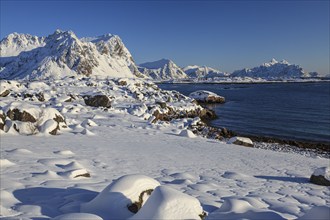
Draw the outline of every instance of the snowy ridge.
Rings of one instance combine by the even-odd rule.
[[[191,78],[209,78],[220,77],[224,77],[229,75],[228,73],[222,72],[216,69],[211,68],[211,67],[204,66],[190,65],[192,66],[187,66],[183,68],[183,71]]]
[[[155,80],[161,80],[159,81],[165,80],[180,79],[184,79],[188,77],[185,72],[172,61],[167,59],[161,59],[161,60],[139,64],[139,70],[145,75]]]
[[[85,38],[81,40],[77,38],[75,34],[71,31],[66,31],[56,30],[54,33],[44,38],[40,38],[29,35],[12,34],[5,38],[1,41],[0,78],[5,79],[38,79],[53,78],[57,79],[69,76],[78,76],[82,77],[86,76],[99,77],[103,78],[108,77],[132,77],[141,76],[130,53],[118,36],[110,34],[95,38],[89,40]]]
[[[247,68],[240,70],[235,71],[229,76],[234,77],[246,77],[259,78],[272,80],[277,79],[288,79],[303,78],[311,76],[306,72],[298,65],[291,64],[285,60],[279,61],[278,61],[273,58],[270,62],[263,63],[263,64],[258,67],[255,67],[251,69]]]

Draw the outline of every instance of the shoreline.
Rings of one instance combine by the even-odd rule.
[[[325,80],[320,80],[314,81],[316,80],[306,81],[264,81],[256,82],[258,81],[250,82],[233,82],[235,81],[229,82],[222,81],[220,82],[192,82],[188,81],[184,82],[175,82],[157,81],[152,82],[158,85],[159,84],[282,84],[280,83],[284,84],[303,83],[330,83],[330,79],[323,79]]]

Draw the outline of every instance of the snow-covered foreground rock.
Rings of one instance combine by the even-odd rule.
[[[330,187],[311,184],[308,179],[317,168],[329,166],[329,159],[277,152],[245,147],[196,136],[188,129],[190,125],[198,122],[199,118],[184,118],[202,112],[203,108],[195,104],[192,99],[175,92],[162,91],[152,83],[135,79],[81,80],[69,78],[64,80],[36,82],[26,82],[2,81],[0,94],[4,89],[10,92],[0,99],[1,112],[6,114],[5,121],[18,123],[15,117],[9,119],[8,110],[17,107],[21,111],[30,112],[35,119],[42,121],[42,110],[50,108],[64,116],[67,128],[60,129],[56,135],[45,134],[38,129],[34,135],[22,135],[14,129],[10,132],[0,130],[1,140],[1,204],[0,208],[1,216],[7,219],[47,219],[51,218],[64,219],[101,219],[126,218],[139,219],[162,218],[189,218],[198,219],[205,212],[210,219],[224,218],[295,219],[305,215],[318,218],[329,210],[330,202]],[[87,105],[86,100],[101,94],[105,95],[107,105],[98,107]],[[39,92],[43,92],[43,100],[39,96]],[[137,210],[131,205],[136,203]],[[103,103],[103,99],[97,103]]]

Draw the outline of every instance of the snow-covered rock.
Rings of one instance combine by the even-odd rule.
[[[330,167],[322,167],[315,169],[315,170],[311,176],[309,181],[315,184],[320,185],[330,186]]]
[[[197,199],[193,197],[171,188],[166,186],[158,186],[151,195],[145,204],[139,211],[139,212],[129,219],[193,219],[200,220],[203,215],[203,210],[200,203]]]
[[[113,182],[109,185],[101,192],[91,201],[81,205],[81,211],[96,214],[100,216],[105,219],[126,219],[134,215],[135,213],[129,210],[129,207],[133,205],[137,202],[141,202],[139,205],[143,206],[147,200],[150,194],[150,192],[160,185],[159,182],[149,177],[142,175],[135,174],[133,175],[129,175],[123,176]]]
[[[58,132],[60,130],[67,127],[65,119],[56,109],[52,108],[42,108],[36,105],[18,101],[12,102],[2,108],[2,112],[1,116],[2,120],[5,119],[5,125],[2,129],[7,133],[13,129],[22,134],[29,135],[39,133],[37,132],[48,134],[56,135]]]
[[[78,39],[76,35],[71,31],[64,31],[56,30],[52,35],[40,38],[35,36],[20,34],[12,34],[5,38],[0,43],[1,48],[0,67],[0,79],[27,79],[62,78],[66,76],[75,76],[82,77],[86,76],[99,77],[131,77],[142,76],[137,68],[131,55],[119,37],[115,35],[106,35],[94,38],[84,39]]]
[[[194,99],[199,102],[206,103],[223,103],[225,102],[225,98],[214,93],[209,91],[202,90],[198,90],[198,91],[193,92],[189,94],[189,97]]]
[[[167,59],[161,59],[161,60],[139,64],[139,69],[141,73],[155,80],[160,80],[158,81],[166,80],[179,79],[183,79],[187,78],[187,76],[185,72],[172,61]]]
[[[237,137],[233,137],[229,139],[227,143],[232,144],[240,145],[250,147],[254,146],[253,145],[253,143],[251,139],[245,137],[241,137],[235,136]]]
[[[181,131],[179,135],[179,136],[191,138],[196,138],[197,137],[191,130],[185,129]]]

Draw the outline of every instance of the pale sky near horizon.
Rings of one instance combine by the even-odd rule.
[[[245,1],[239,0],[227,1],[223,0],[189,1],[180,0],[176,1],[170,0],[146,1],[131,0],[113,1],[97,0],[45,1],[37,0],[33,1],[1,0],[1,16],[0,27],[1,39],[12,32],[25,33],[41,36],[46,36],[52,33],[57,29],[72,30],[78,37],[97,36],[110,33],[119,35],[132,54],[137,63],[153,61],[163,58],[171,59],[180,66],[193,65],[205,65],[229,72],[247,67],[257,66],[274,58],[278,60],[286,59],[291,63],[298,64],[308,71],[316,71],[323,74],[329,73],[329,0],[316,0],[312,1],[302,0],[285,1],[281,0],[263,0]]]

